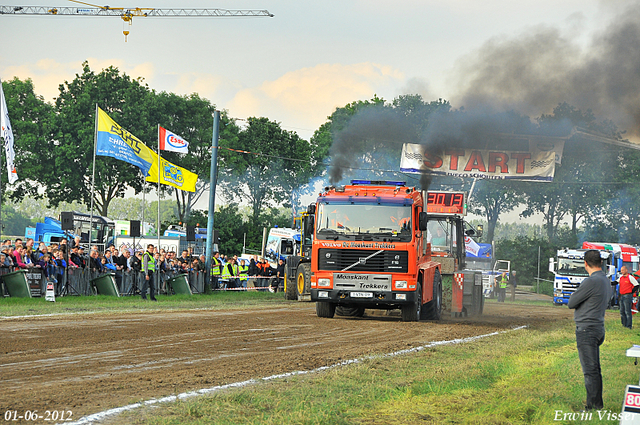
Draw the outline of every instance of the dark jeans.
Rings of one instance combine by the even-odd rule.
[[[212,275],[211,278],[211,288],[214,289],[218,289],[219,285],[219,276],[217,275]]]
[[[576,335],[577,347],[584,377],[587,398],[585,409],[601,409],[603,406],[602,391],[602,380],[599,353],[599,346],[604,342],[605,336],[604,326],[592,326],[576,325]]]
[[[631,309],[633,300],[633,294],[625,294],[620,296],[620,309],[621,321],[622,325],[630,329],[632,328],[632,313]]]
[[[147,287],[149,288],[150,299],[155,301],[155,285],[154,281],[155,279],[154,272],[149,270],[148,274],[149,278],[148,279],[144,278],[142,285],[141,293],[141,297],[142,299],[146,299]]]

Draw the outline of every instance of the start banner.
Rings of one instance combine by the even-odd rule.
[[[400,171],[412,173],[428,173],[436,175],[445,175],[461,177],[471,177],[487,179],[509,179],[543,181],[552,181],[554,176],[556,160],[561,158],[564,142],[530,142],[529,151],[490,150],[455,148],[447,148],[439,152],[426,152],[426,145],[414,144],[404,144],[401,158]]]

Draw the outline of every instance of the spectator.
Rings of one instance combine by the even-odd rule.
[[[85,268],[85,265],[83,260],[80,256],[79,254],[79,250],[77,246],[74,246],[70,255],[70,261],[74,263],[77,267]]]
[[[222,275],[222,279],[227,281],[227,288],[238,288],[238,267],[235,263],[233,259],[230,259],[228,263],[227,262],[223,268]]]
[[[62,251],[58,251],[56,255],[55,262],[56,276],[56,280],[60,286],[61,284],[62,286],[64,276],[67,266],[67,264],[63,257],[63,255]]]
[[[183,250],[181,256],[178,260],[179,261],[181,266],[182,266],[183,271],[187,272],[189,268],[190,263],[191,263],[189,255],[187,250]]]
[[[238,270],[239,280],[239,286],[243,288],[247,288],[248,272],[249,268],[244,259],[240,259],[239,262]]]
[[[285,266],[284,259],[279,259],[277,268],[275,273],[275,277],[272,281],[271,286],[269,290],[271,292],[277,292],[279,286],[284,286]]]
[[[89,261],[90,266],[89,266],[92,272],[103,272],[103,268],[104,269],[97,250],[92,250],[90,254],[90,263]]]
[[[155,297],[155,286],[154,281],[156,273],[156,260],[154,256],[154,252],[155,250],[153,244],[149,244],[147,247],[147,251],[143,254],[142,268],[145,275],[143,282],[141,293],[142,300],[147,300],[146,294],[148,286],[151,301],[157,301]]]
[[[125,273],[130,271],[130,267],[129,260],[131,256],[130,252],[128,249],[124,249],[121,254],[118,258],[117,260],[118,264],[122,267],[121,272]]]
[[[110,251],[106,251],[104,255],[104,259],[103,264],[107,270],[115,272],[118,269],[113,261],[112,252]]]
[[[81,237],[79,236],[75,236],[75,237],[71,243],[71,248],[78,248],[80,247]]]

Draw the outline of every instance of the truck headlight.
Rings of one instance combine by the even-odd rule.
[[[407,281],[396,281],[395,284],[396,288],[399,289],[406,289],[407,287]]]
[[[329,287],[331,286],[331,282],[330,279],[326,278],[321,278],[319,279],[318,279],[317,283],[319,287]]]
[[[318,293],[318,297],[321,298],[328,298],[329,296],[327,291],[319,291]]]
[[[402,300],[406,301],[406,294],[404,293],[400,294],[396,294],[396,299],[398,300]]]

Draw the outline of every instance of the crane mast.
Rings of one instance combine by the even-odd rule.
[[[37,6],[16,6],[0,5],[0,15],[38,15],[71,16],[94,16],[98,17],[111,16],[119,17],[131,26],[133,16],[138,17],[274,17],[268,10],[254,10],[248,9],[244,10],[240,9],[235,10],[225,9],[199,9],[177,8],[127,8],[104,6],[99,6],[75,0],[69,0],[71,1],[85,5],[90,7],[59,7]],[[125,41],[129,31],[124,29]]]

